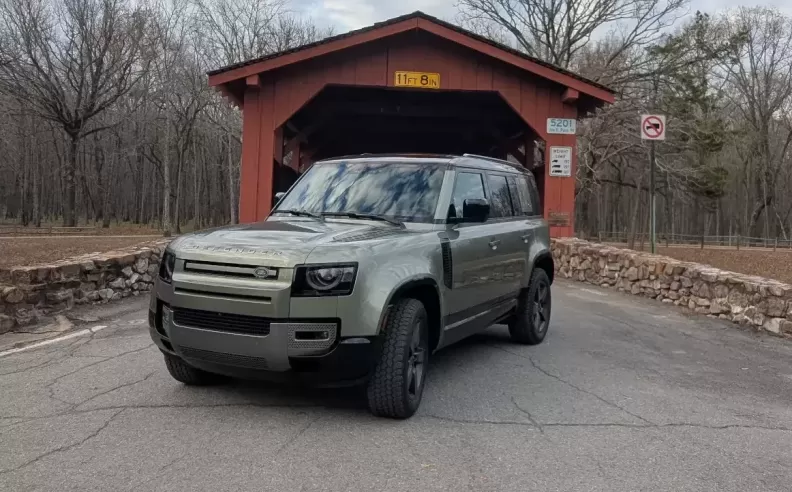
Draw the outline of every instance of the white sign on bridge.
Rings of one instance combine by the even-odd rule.
[[[576,132],[576,119],[554,118],[547,118],[547,134],[570,134],[574,135]]]
[[[565,177],[571,177],[572,161],[572,147],[566,147],[550,146],[550,176]]]

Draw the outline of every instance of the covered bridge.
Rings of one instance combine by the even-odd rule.
[[[538,183],[545,217],[550,221],[552,236],[573,235],[576,152],[576,136],[551,127],[551,118],[576,119],[615,99],[612,91],[598,84],[420,12],[414,13],[290,50],[228,66],[209,73],[209,83],[243,111],[243,131],[240,195],[240,222],[263,220],[271,208],[274,193],[288,187],[296,176],[318,159],[348,154],[401,152],[457,154],[470,153],[515,160],[533,171]],[[571,156],[571,167],[551,172],[551,159]],[[545,144],[544,161],[534,159],[534,149],[539,141]],[[554,146],[558,152],[547,151]]]

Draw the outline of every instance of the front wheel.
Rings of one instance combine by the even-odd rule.
[[[429,352],[428,343],[428,318],[425,308],[421,302],[415,299],[401,299],[391,308],[385,326],[383,349],[367,388],[367,393],[369,408],[374,415],[391,418],[403,419],[412,416],[419,406],[423,392]]]
[[[535,268],[532,273],[528,288],[523,290],[519,297],[516,312],[509,324],[509,329],[512,340],[519,343],[534,345],[541,343],[544,339],[549,327],[551,308],[551,300],[550,281],[546,271],[540,268]]]

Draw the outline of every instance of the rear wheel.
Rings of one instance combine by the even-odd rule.
[[[429,352],[428,343],[428,319],[426,311],[422,303],[415,299],[401,299],[393,306],[386,322],[383,347],[380,359],[368,383],[367,394],[369,407],[372,413],[378,416],[401,419],[411,417],[419,407],[424,387]]]
[[[184,384],[189,385],[202,386],[217,383],[222,377],[193,367],[189,365],[180,358],[171,354],[163,353],[168,371],[174,379]]]
[[[524,344],[535,345],[540,343],[544,340],[549,326],[551,310],[551,295],[549,278],[545,270],[536,267],[532,273],[529,287],[521,292],[515,314],[509,324],[509,329],[512,340]]]

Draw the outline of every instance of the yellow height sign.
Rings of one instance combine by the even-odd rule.
[[[397,71],[395,74],[394,85],[398,87],[412,87],[438,89],[440,88],[440,74],[438,73],[412,72],[404,71]]]

